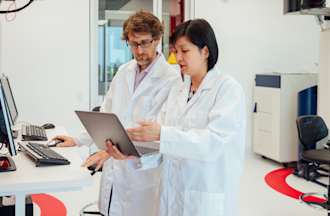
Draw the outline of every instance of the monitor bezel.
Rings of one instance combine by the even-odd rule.
[[[9,120],[10,116],[6,103],[4,94],[3,90],[2,83],[0,83],[0,99],[1,107],[5,123],[8,139],[8,143],[5,144],[9,145],[7,147],[9,152],[11,156],[13,156],[17,155],[17,153],[13,137],[11,126],[11,124]]]
[[[18,117],[18,111],[16,103],[14,97],[9,80],[9,79],[6,75],[2,74],[2,77],[0,79],[1,84],[3,83],[3,79],[5,81],[9,89],[9,93],[15,109],[15,117],[13,117],[12,113],[9,107],[8,100],[8,99],[5,93],[4,87],[2,85],[3,93],[4,97],[7,102],[6,104],[7,104],[10,116],[10,118],[13,125],[16,121]]]

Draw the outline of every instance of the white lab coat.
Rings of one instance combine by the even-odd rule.
[[[167,98],[170,88],[175,80],[180,78],[180,72],[175,70],[173,66],[169,65],[162,54],[159,57],[147,75],[138,86],[134,92],[135,72],[136,61],[134,59],[123,65],[121,65],[116,75],[112,81],[109,89],[101,106],[100,112],[111,112],[116,114],[119,118],[124,127],[132,127],[137,126],[136,122],[140,120],[154,120],[158,114],[164,102]],[[74,138],[75,142],[80,146],[89,146],[93,144],[93,141],[87,132],[83,132],[79,136]]]
[[[159,119],[162,123],[160,141],[160,151],[163,155],[163,161],[161,175],[161,191],[160,216],[234,216],[238,207],[237,198],[240,176],[242,172],[245,144],[246,110],[244,92],[239,84],[229,76],[222,75],[218,69],[212,69],[206,76],[195,94],[187,104],[188,93],[190,86],[190,79],[185,79],[185,82],[179,82],[171,89],[168,99],[161,112]]]
[[[152,67],[150,71],[134,91],[135,71],[136,63],[135,59],[120,67],[110,86],[110,88],[101,107],[101,112],[113,112],[118,116],[124,127],[130,127],[137,126],[136,122],[142,120],[155,119],[168,95],[170,88],[176,79],[179,79],[180,73],[172,68],[166,61],[162,54]],[[140,166],[141,161],[135,160],[120,161],[109,159],[104,163],[101,181],[99,204],[101,214],[108,215],[110,191],[113,186],[112,198],[110,208],[110,215],[113,216],[153,216],[157,213],[159,205],[159,167],[147,169],[148,164],[143,164]]]

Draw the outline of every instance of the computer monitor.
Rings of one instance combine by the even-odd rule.
[[[8,112],[8,107],[6,104],[2,86],[0,83],[0,142],[3,146],[7,147],[10,155],[13,156],[17,154],[12,134],[11,125],[9,118],[10,118]],[[0,156],[0,172],[8,171],[12,171],[16,170],[16,168],[13,160],[8,156]]]
[[[8,77],[4,75],[2,75],[0,79],[1,84],[3,89],[3,93],[6,101],[6,103],[8,107],[11,120],[11,121],[13,125],[16,121],[18,116],[18,112],[14,98],[9,81]]]

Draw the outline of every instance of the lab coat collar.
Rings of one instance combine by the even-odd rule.
[[[195,94],[188,103],[187,100],[190,88],[191,82],[191,77],[186,75],[184,77],[184,81],[182,87],[180,91],[180,95],[177,99],[182,101],[178,101],[178,103],[179,107],[181,104],[182,115],[186,113],[196,102],[202,95],[204,91],[208,91],[209,90],[215,85],[215,81],[214,77],[218,72],[219,71],[213,68],[212,70],[208,71],[200,86]]]
[[[202,81],[202,82],[196,93],[198,92],[202,92],[202,91],[211,89],[214,83],[214,78],[213,78],[218,72],[218,70],[214,68],[209,71],[208,72],[205,77]],[[191,77],[187,75],[184,75],[184,79],[183,77],[184,83],[184,88],[186,88],[188,86],[190,89]]]
[[[134,91],[135,72],[135,68],[136,62],[134,59],[134,63],[128,65],[126,71],[127,69],[126,74],[126,79],[128,88],[130,95],[133,95]]]
[[[201,92],[202,91],[211,89],[214,83],[214,77],[218,72],[219,71],[214,68],[209,71],[208,71],[206,75],[202,81],[202,82],[196,93],[199,91]],[[190,78],[188,75],[189,79],[189,85],[191,81],[190,82]]]
[[[155,64],[151,70],[150,73],[150,77],[154,79],[156,79],[162,77],[165,72],[166,74],[169,66],[170,68],[170,66],[165,59],[164,55],[161,53],[160,53],[156,60]]]
[[[164,56],[162,55],[164,54],[158,54],[161,55],[157,57],[156,61],[152,67],[149,72],[139,85],[137,87],[135,91],[134,90],[134,83],[136,70],[136,61],[134,60],[135,64],[130,64],[127,73],[127,82],[129,90],[132,96],[133,94],[133,99],[144,92],[147,89],[158,79],[162,77],[167,71],[170,66],[166,61]]]

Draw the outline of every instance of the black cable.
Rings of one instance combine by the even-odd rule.
[[[101,212],[91,211],[85,211],[82,213],[92,215],[104,215],[100,213]]]
[[[13,10],[5,11],[0,11],[0,14],[14,13],[22,10],[30,5],[34,0],[30,0],[27,4],[19,8]],[[1,0],[0,1],[3,2]]]
[[[111,187],[109,201],[108,211],[108,215],[110,215],[110,210],[112,198],[113,192],[113,184]]]

